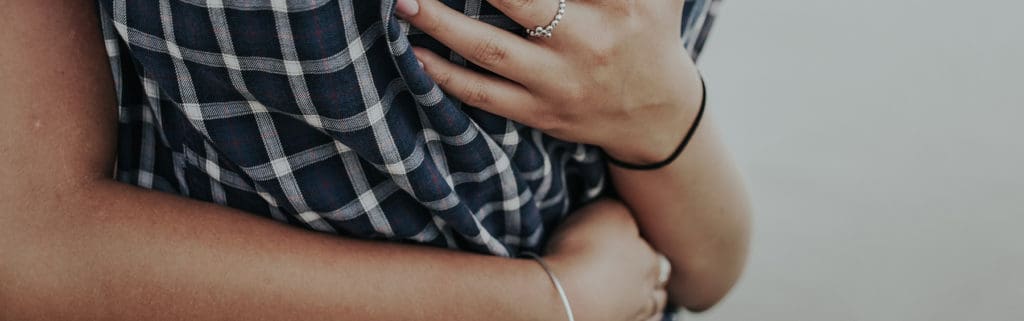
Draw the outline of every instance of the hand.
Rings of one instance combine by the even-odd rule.
[[[621,202],[610,200],[601,200],[585,207],[574,213],[562,224],[549,241],[545,258],[565,287],[577,320],[594,321],[633,321],[660,320],[667,300],[667,294],[663,284],[659,284],[660,269],[659,255],[640,237],[637,226],[629,210]]]
[[[467,17],[436,0],[398,0],[398,15],[476,64],[503,77],[484,75],[454,64],[423,48],[413,48],[429,75],[449,94],[471,105],[535,128],[560,139],[600,146],[617,159],[637,163],[653,163],[665,159],[680,142],[701,101],[699,78],[679,36],[684,0],[578,0],[569,2],[564,17],[554,30],[552,37],[528,39]],[[558,8],[558,0],[487,0],[520,25],[531,27],[549,24]]]

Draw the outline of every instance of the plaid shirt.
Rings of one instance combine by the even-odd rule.
[[[102,23],[119,99],[117,178],[123,182],[224,205],[310,229],[355,237],[414,242],[504,256],[542,247],[547,233],[573,209],[607,192],[606,167],[597,148],[556,140],[538,131],[477,109],[460,106],[460,102],[445,95],[418,66],[410,46],[428,47],[463,65],[465,60],[394,17],[394,1],[354,0],[152,0],[148,1],[100,0]],[[687,6],[682,37],[695,56],[699,51],[711,20],[710,11],[717,0],[689,0]],[[482,0],[444,0],[469,16],[509,30],[522,29]]]

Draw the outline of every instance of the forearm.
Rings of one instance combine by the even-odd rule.
[[[716,133],[711,120],[707,115],[682,155],[667,167],[652,171],[636,171],[610,166],[614,184],[624,201],[632,209],[644,237],[659,251],[666,255],[674,265],[669,287],[672,302],[693,310],[704,310],[719,301],[735,283],[741,273],[746,256],[749,238],[749,209],[746,196],[739,178]]]
[[[80,187],[81,192],[62,196],[61,202],[50,202],[44,193],[30,201],[5,202],[0,230],[0,300],[0,320],[469,320],[546,320],[563,313],[543,271],[535,262],[471,254],[418,246],[356,240],[303,231],[234,210],[109,181],[102,181]]]

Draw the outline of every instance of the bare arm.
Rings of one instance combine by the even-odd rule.
[[[542,271],[531,261],[506,259],[416,246],[352,240],[309,233],[224,208],[98,179],[80,184],[78,189],[50,189],[39,185],[32,188],[41,192],[18,197],[22,206],[5,206],[0,231],[4,261],[0,267],[1,320],[402,320],[500,319],[509,320],[542,320],[561,314],[556,297]]]
[[[706,116],[683,155],[667,167],[652,171],[636,171],[610,166],[614,184],[620,195],[633,211],[644,237],[660,252],[667,256],[673,264],[673,272],[668,286],[673,303],[695,311],[705,310],[721,300],[737,281],[744,267],[748,249],[750,211],[746,195],[737,173],[710,119]]]
[[[11,0],[0,3],[0,151],[0,273],[0,320],[410,320],[553,320],[564,315],[547,277],[535,262],[464,253],[426,247],[354,240],[303,231],[227,208],[117,183],[111,179],[116,104],[92,0]],[[633,220],[623,211],[591,210],[576,228],[562,231],[576,253],[548,253],[552,263],[562,271],[581,272],[562,276],[578,301],[605,308],[590,310],[633,315],[649,302],[643,297],[619,299],[615,294],[601,295],[589,280],[615,277],[634,294],[652,274],[654,254],[633,228],[620,227]],[[609,320],[618,314],[607,313],[597,320]],[[629,265],[611,258],[631,257]]]

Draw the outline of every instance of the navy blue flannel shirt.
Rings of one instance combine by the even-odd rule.
[[[445,95],[418,65],[410,49],[412,45],[427,47],[463,65],[465,60],[394,17],[394,1],[360,0],[154,0],[150,1],[100,0],[102,23],[119,99],[117,177],[120,181],[228,206],[305,228],[355,237],[413,242],[504,256],[516,256],[521,250],[537,251],[555,225],[576,207],[607,192],[606,169],[600,153],[595,147],[561,141],[519,124],[465,105]],[[693,56],[700,52],[717,0],[689,0],[685,10],[682,36]],[[444,0],[450,6],[474,18],[511,30],[522,29],[483,0]]]

